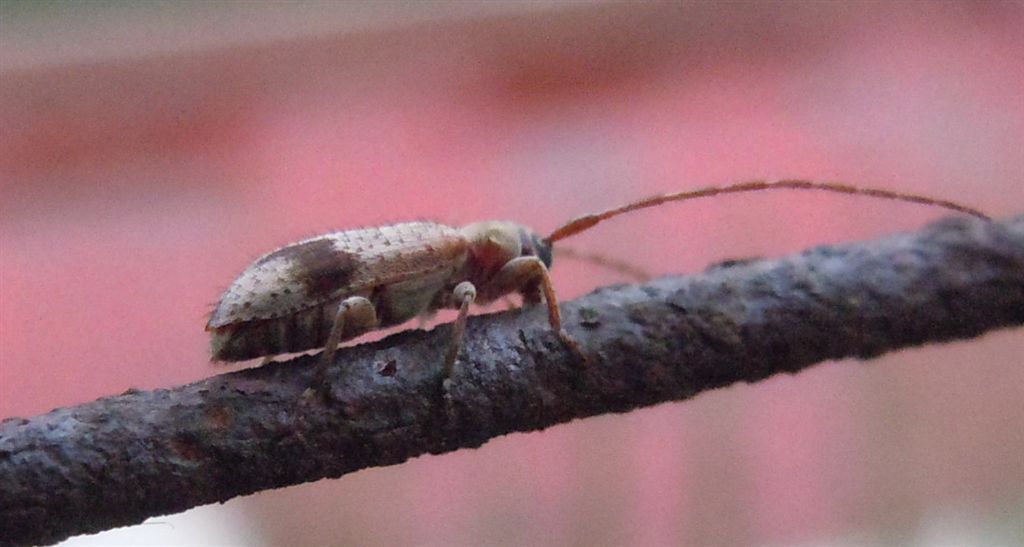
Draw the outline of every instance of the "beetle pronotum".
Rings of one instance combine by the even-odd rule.
[[[393,326],[440,309],[453,308],[459,310],[444,363],[444,376],[449,377],[459,351],[471,303],[485,304],[512,293],[520,293],[525,304],[546,301],[550,326],[571,349],[582,355],[578,346],[562,327],[559,306],[549,273],[553,244],[615,216],[666,203],[724,194],[777,189],[817,190],[858,195],[936,206],[987,219],[985,214],[954,202],[917,195],[833,183],[795,180],[749,182],[655,196],[569,221],[543,238],[525,226],[503,221],[476,222],[459,228],[428,222],[415,222],[337,232],[311,238],[281,248],[259,258],[237,278],[220,299],[205,329],[212,333],[211,347],[213,361],[234,361],[323,348],[315,376],[317,387],[324,387],[325,372],[341,342],[379,328]]]

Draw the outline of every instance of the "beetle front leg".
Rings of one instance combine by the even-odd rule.
[[[483,295],[483,300],[487,301],[504,294],[517,291],[523,292],[533,283],[539,283],[542,292],[548,308],[549,324],[559,337],[583,362],[588,361],[578,343],[563,329],[559,304],[548,270],[544,263],[536,256],[523,256],[511,260],[503,266],[481,291]]]
[[[365,297],[359,296],[354,296],[342,300],[339,304],[326,345],[320,357],[313,379],[313,387],[325,395],[329,394],[326,376],[327,369],[333,362],[337,347],[341,343],[346,327],[351,332],[364,332],[376,328],[379,323],[373,303]]]

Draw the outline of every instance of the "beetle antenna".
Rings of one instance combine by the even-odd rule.
[[[871,188],[863,188],[840,183],[810,181],[806,180],[779,180],[775,181],[753,181],[718,187],[708,187],[696,190],[653,196],[602,212],[577,217],[553,231],[545,240],[549,244],[582,232],[605,220],[630,212],[660,205],[667,202],[682,201],[725,194],[780,189],[816,190],[855,195],[859,195],[936,206],[971,215],[986,220],[992,220],[987,215],[975,209],[950,201],[932,198],[924,196]]]
[[[639,282],[645,282],[652,279],[652,275],[646,271],[632,265],[625,261],[620,260],[597,253],[576,250],[569,247],[561,246],[554,249],[555,258],[567,258],[589,263],[619,274],[633,279]]]

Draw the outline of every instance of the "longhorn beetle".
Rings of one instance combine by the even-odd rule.
[[[911,194],[832,183],[794,180],[748,182],[654,196],[601,212],[582,216],[565,223],[543,239],[528,227],[505,221],[477,222],[458,228],[430,222],[413,222],[336,232],[315,237],[280,248],[259,258],[234,281],[217,305],[205,329],[212,333],[211,348],[214,361],[234,361],[323,348],[312,387],[325,389],[325,375],[339,343],[375,329],[392,326],[441,309],[453,308],[459,310],[443,366],[444,378],[449,377],[460,348],[471,303],[486,304],[512,293],[519,293],[525,303],[546,302],[550,326],[570,349],[582,357],[579,346],[562,328],[560,310],[549,272],[552,262],[552,245],[612,217],[665,203],[733,193],[780,189],[816,190],[888,199],[942,207],[988,220],[985,214],[954,202]]]

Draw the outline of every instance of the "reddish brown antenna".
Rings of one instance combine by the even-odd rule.
[[[565,246],[560,246],[554,249],[554,254],[557,259],[567,258],[589,263],[605,269],[633,279],[638,282],[645,282],[651,280],[653,276],[646,271],[633,265],[626,261],[607,256],[602,254],[576,250]]]
[[[605,220],[633,211],[656,206],[669,202],[682,201],[724,194],[781,189],[815,190],[854,195],[859,195],[936,206],[971,215],[986,220],[992,220],[987,215],[975,209],[950,201],[932,198],[924,196],[871,188],[862,188],[840,183],[810,181],[806,180],[779,180],[777,181],[754,181],[719,187],[708,187],[701,189],[653,196],[599,213],[585,215],[574,219],[553,231],[545,240],[549,244],[582,232]]]

